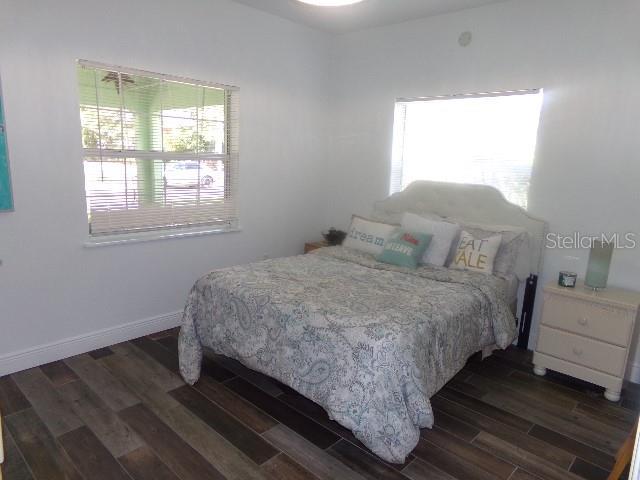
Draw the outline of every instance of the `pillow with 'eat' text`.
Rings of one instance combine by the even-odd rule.
[[[448,268],[463,270],[474,271],[492,275],[496,256],[502,241],[502,235],[497,235],[482,239],[478,239],[466,231],[462,231],[460,237],[454,256]]]

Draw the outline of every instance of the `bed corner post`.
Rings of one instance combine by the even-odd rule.
[[[519,327],[519,333],[517,347],[523,349],[527,349],[528,347],[531,326],[537,287],[538,277],[537,275],[532,274],[527,278]]]

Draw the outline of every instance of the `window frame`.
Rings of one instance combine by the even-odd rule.
[[[402,190],[404,161],[404,146],[406,138],[406,133],[402,137],[401,145],[396,144],[396,138],[400,137],[400,129],[404,132],[406,132],[406,110],[407,104],[415,102],[422,102],[446,100],[454,100],[478,98],[503,97],[525,95],[541,95],[544,102],[544,88],[532,88],[528,89],[483,92],[477,93],[464,93],[430,96],[408,97],[399,97],[395,99],[394,106],[394,117],[392,139],[391,168],[389,182],[389,193],[392,195]],[[538,122],[538,131],[540,125],[542,110],[545,104],[541,104],[540,115]],[[404,109],[401,118],[397,118],[400,109]],[[499,192],[504,196],[504,192]],[[482,185],[493,186],[487,184]]]
[[[95,148],[86,148],[82,146],[82,165],[84,166],[87,158],[112,158],[125,160],[133,158],[161,160],[165,162],[179,160],[198,162],[199,167],[204,160],[221,161],[224,169],[224,188],[221,198],[232,202],[234,213],[233,218],[216,220],[209,222],[190,225],[159,225],[155,227],[144,226],[120,232],[91,232],[90,209],[87,213],[88,237],[84,245],[89,247],[174,238],[181,238],[204,235],[240,231],[238,214],[239,134],[239,87],[180,76],[160,73],[81,59],[77,59],[76,68],[83,67],[91,69],[104,70],[165,81],[221,90],[224,92],[224,149],[222,153],[206,152],[172,152],[118,148],[102,148],[100,144]],[[88,196],[86,175],[83,171],[83,188],[85,204]],[[89,106],[82,103],[78,94],[78,111]],[[84,126],[80,121],[80,133]],[[96,108],[101,109],[100,104],[96,104]]]

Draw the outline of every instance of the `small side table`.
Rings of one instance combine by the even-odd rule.
[[[323,240],[322,241],[310,242],[305,243],[304,249],[304,253],[306,254],[314,250],[325,247],[329,246],[328,242],[327,242]]]
[[[544,287],[544,299],[537,344],[533,357],[534,371],[537,375],[545,375],[547,368],[570,375],[607,388],[604,395],[609,401],[619,401],[623,383],[635,325],[640,305],[640,293],[613,287],[598,291],[591,290],[579,281],[575,288],[562,287],[553,282]]]

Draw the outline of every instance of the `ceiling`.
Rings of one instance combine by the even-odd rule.
[[[412,19],[440,14],[499,2],[507,0],[366,0],[357,4],[340,7],[318,7],[304,4],[295,0],[235,0],[236,2],[316,28],[335,33],[341,33],[378,26],[397,23]]]

